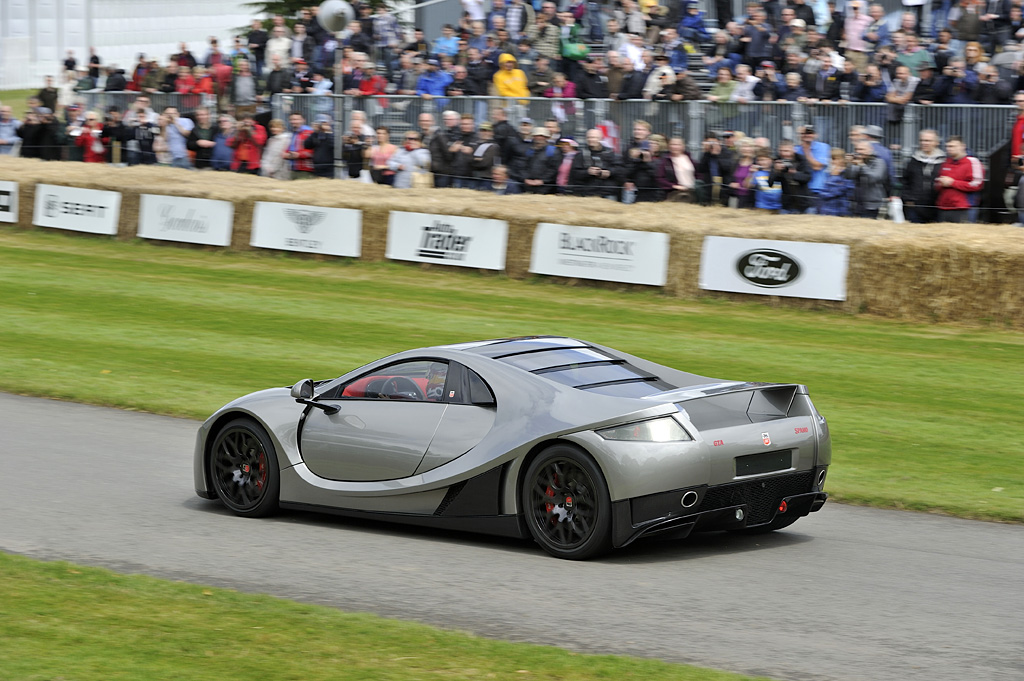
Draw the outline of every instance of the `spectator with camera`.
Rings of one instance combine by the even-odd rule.
[[[826,172],[824,184],[819,193],[820,202],[818,211],[821,215],[842,217],[850,215],[850,198],[855,192],[854,182],[846,177],[847,163],[847,156],[843,150],[838,148],[832,148],[830,152],[830,164]]]
[[[228,138],[227,144],[233,151],[231,169],[240,173],[257,175],[260,171],[262,152],[267,140],[267,133],[264,127],[255,122],[253,114],[245,113],[239,122],[232,136]]]
[[[888,173],[885,162],[877,156],[871,142],[867,139],[860,139],[855,146],[855,153],[848,157],[848,166],[845,177],[853,181],[855,188],[855,205],[854,214],[860,218],[877,219],[882,204],[888,200],[887,183]]]
[[[941,166],[934,185],[938,193],[936,201],[940,221],[958,223],[969,222],[969,211],[975,204],[974,197],[982,188],[984,177],[984,171],[979,160],[975,157],[968,155],[966,147],[961,137],[955,135],[949,137],[946,143],[947,158]]]
[[[731,151],[724,145],[714,133],[709,133],[702,144],[702,153],[695,170],[697,194],[697,200],[703,205],[719,205],[727,206],[729,195],[728,186],[731,182],[734,163]]]

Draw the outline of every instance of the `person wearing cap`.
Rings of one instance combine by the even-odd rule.
[[[525,193],[540,194],[547,194],[551,192],[561,160],[561,152],[555,147],[548,144],[550,133],[546,128],[537,126],[531,132],[532,142],[524,151],[523,169],[522,174]]]
[[[867,139],[862,139],[855,144],[855,152],[850,158],[849,166],[846,171],[846,177],[855,183],[855,206],[854,213],[858,218],[877,219],[881,206],[888,200],[888,192],[886,187],[888,175],[884,161],[875,155],[872,143]]]
[[[799,128],[799,140],[794,152],[807,161],[808,168],[811,176],[807,186],[808,192],[808,213],[817,213],[821,203],[820,196],[825,187],[828,170],[831,160],[831,148],[828,144],[818,141],[816,131],[813,125],[804,125]]]
[[[427,60],[426,65],[426,69],[417,81],[416,94],[427,99],[444,96],[445,90],[452,80],[452,76],[439,70],[440,65],[437,59],[432,58]]]
[[[785,92],[785,83],[782,77],[776,69],[775,62],[768,60],[760,62],[759,67],[755,72],[755,76],[758,80],[753,89],[753,94],[756,99],[760,101],[771,101],[782,99]]]
[[[884,135],[882,128],[877,125],[869,125],[863,127],[863,138],[867,140],[871,143],[874,155],[883,161],[887,170],[887,177],[889,182],[886,188],[886,192],[895,182],[895,165],[891,152],[882,142]]]
[[[685,0],[683,15],[677,27],[678,34],[685,42],[691,44],[695,53],[701,44],[711,39],[704,22],[704,12],[700,10],[697,0]]]
[[[475,188],[483,191],[492,190],[493,171],[496,165],[501,163],[501,146],[494,138],[494,124],[485,121],[479,125],[477,142],[473,150],[471,168],[476,184]]]
[[[939,94],[937,88],[939,84],[935,74],[935,62],[930,56],[918,66],[919,81],[914,91],[913,103],[917,104],[928,105],[934,104],[938,99]]]

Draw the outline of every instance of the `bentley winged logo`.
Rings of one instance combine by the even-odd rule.
[[[291,208],[285,208],[284,212],[287,218],[296,225],[297,228],[302,234],[309,233],[314,226],[322,222],[326,216],[326,212],[314,210],[306,210]]]

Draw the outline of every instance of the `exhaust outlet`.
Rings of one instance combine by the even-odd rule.
[[[689,508],[693,506],[698,502],[699,496],[696,492],[691,490],[686,492],[682,495],[681,502],[682,507]]]
[[[820,490],[823,486],[826,476],[826,470],[822,469],[819,473],[817,477],[817,484]]]

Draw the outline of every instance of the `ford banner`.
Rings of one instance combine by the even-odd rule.
[[[754,294],[841,301],[846,299],[846,278],[848,266],[849,246],[841,244],[798,242],[709,236],[704,239],[700,262],[699,283],[700,289]]]

